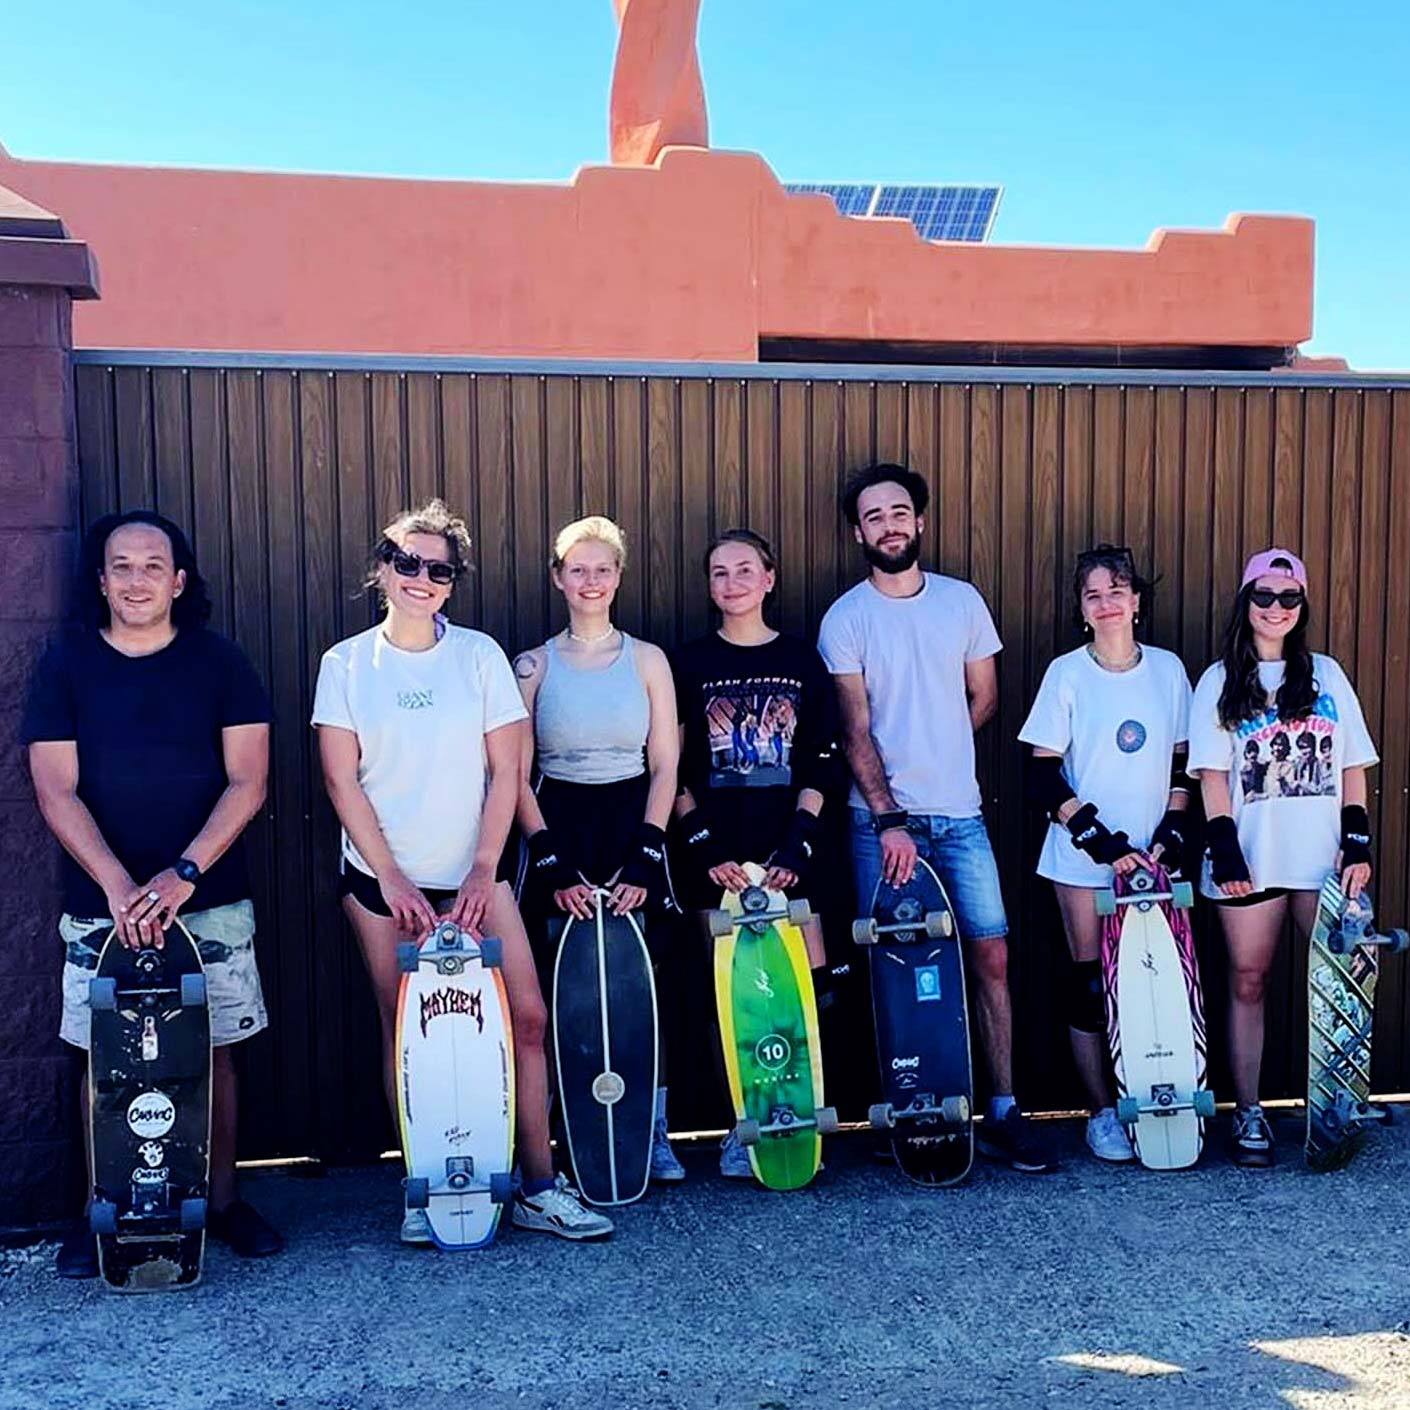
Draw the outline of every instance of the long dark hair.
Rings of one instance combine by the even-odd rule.
[[[101,591],[100,578],[105,568],[105,551],[108,540],[118,529],[135,524],[152,526],[165,534],[171,544],[174,569],[185,574],[184,590],[172,601],[171,620],[177,629],[202,626],[211,616],[212,606],[208,586],[197,568],[193,551],[184,533],[172,520],[149,510],[137,509],[102,517],[92,525],[84,539],[76,604],[82,621],[100,629],[111,625],[109,604]]]
[[[1251,582],[1240,588],[1224,631],[1221,653],[1225,676],[1218,704],[1219,723],[1227,730],[1258,716],[1267,709],[1267,697],[1259,679],[1257,657],[1249,615],[1250,598],[1256,584]],[[1304,720],[1311,714],[1318,695],[1312,655],[1306,641],[1310,610],[1305,593],[1297,621],[1283,641],[1284,678],[1274,699],[1281,722]]]

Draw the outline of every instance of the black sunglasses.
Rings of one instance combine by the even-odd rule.
[[[1250,595],[1250,600],[1261,609],[1267,609],[1273,606],[1275,602],[1285,610],[1292,610],[1302,605],[1305,600],[1305,596],[1302,590],[1298,588],[1276,591],[1264,588],[1254,588]]]
[[[424,560],[419,555],[402,550],[390,541],[385,541],[378,547],[377,556],[382,563],[390,564],[398,575],[410,578],[418,577],[424,565],[427,576],[432,583],[444,586],[454,584],[459,574],[459,568],[453,563],[437,560]]]

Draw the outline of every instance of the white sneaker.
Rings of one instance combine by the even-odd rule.
[[[407,1208],[405,1212],[400,1232],[400,1239],[403,1243],[417,1245],[430,1245],[433,1241],[426,1210],[421,1208]]]
[[[1104,1107],[1091,1116],[1086,1126],[1086,1142],[1093,1154],[1100,1160],[1112,1163],[1124,1163],[1132,1161],[1135,1156],[1128,1134],[1117,1118],[1114,1107]]]
[[[608,1218],[584,1205],[578,1192],[569,1186],[565,1176],[559,1172],[553,1186],[547,1190],[532,1196],[521,1193],[514,1199],[512,1222],[515,1227],[533,1231],[550,1232],[570,1240],[586,1240],[606,1237],[613,1232],[613,1224]]]

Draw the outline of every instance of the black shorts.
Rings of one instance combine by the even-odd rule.
[[[341,866],[339,885],[339,898],[350,896],[369,912],[377,916],[391,919],[392,915],[383,898],[377,880],[344,860]],[[434,910],[439,913],[447,909],[458,893],[455,889],[432,888],[422,886],[421,890]]]
[[[1291,894],[1290,888],[1280,887],[1271,887],[1244,896],[1211,898],[1216,906],[1235,908],[1247,907]]]

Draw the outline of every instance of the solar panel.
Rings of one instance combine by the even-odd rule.
[[[793,193],[826,194],[832,198],[840,214],[861,217],[894,217],[909,219],[923,240],[981,242],[989,237],[1003,188],[996,186],[877,185],[841,183],[787,184],[785,189]]]

